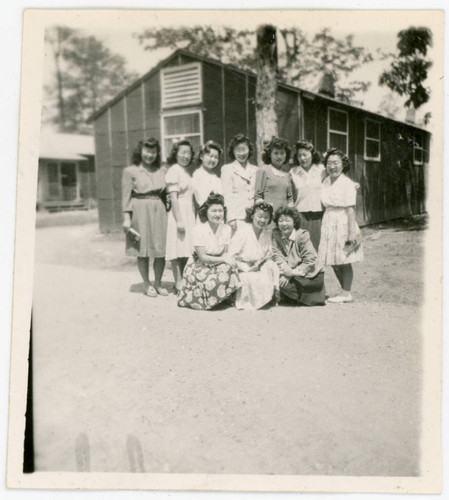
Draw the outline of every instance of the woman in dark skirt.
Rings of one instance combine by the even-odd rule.
[[[312,306],[325,304],[324,273],[321,266],[317,263],[317,254],[312,243],[308,232],[300,228],[300,219],[298,211],[292,207],[282,206],[275,212],[274,219],[276,226],[272,234],[272,245],[273,259],[278,265],[280,272],[280,293],[301,305]]]
[[[127,235],[127,254],[137,255],[137,265],[144,284],[145,293],[151,297],[164,296],[168,295],[167,290],[161,286],[162,277],[165,266],[165,256],[167,221],[167,214],[165,202],[165,180],[166,168],[161,166],[159,142],[154,137],[144,141],[140,141],[133,153],[133,165],[124,169],[122,179],[122,206],[124,217],[123,227]],[[151,284],[149,276],[149,259],[154,258],[154,285]]]
[[[208,310],[224,301],[240,287],[234,259],[229,256],[227,252],[231,237],[231,227],[225,224],[225,216],[226,212],[223,195],[212,192],[199,210],[199,217],[202,222],[194,227],[192,236],[195,253],[185,267],[178,298],[178,306],[187,307],[198,310]]]
[[[293,160],[294,167],[290,171],[290,175],[292,180],[295,203],[295,207],[298,211],[300,215],[301,228],[308,231],[312,242],[317,252],[320,240],[322,218],[324,209],[321,203],[321,194],[322,182],[326,174],[325,167],[321,163],[320,155],[311,142],[299,140],[295,145]]]

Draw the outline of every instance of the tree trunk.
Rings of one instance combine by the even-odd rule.
[[[56,29],[56,47],[54,50],[54,54],[56,70],[57,87],[58,97],[59,123],[59,131],[64,132],[66,128],[65,108],[65,104],[63,92],[63,81],[62,74],[60,66],[60,61],[62,49],[62,39],[61,30],[58,26]]]
[[[256,51],[257,63],[256,111],[257,145],[257,155],[258,163],[260,164],[263,151],[263,145],[264,141],[269,141],[273,136],[277,136],[277,119],[275,107],[276,103],[277,82],[276,78],[278,61],[276,35],[276,28],[271,25],[263,25],[257,28],[257,47]]]

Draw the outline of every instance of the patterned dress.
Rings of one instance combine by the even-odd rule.
[[[165,189],[165,178],[166,171],[165,167],[146,169],[145,167],[132,165],[124,169],[122,177],[122,210],[131,214],[132,220],[132,228],[141,236],[137,242],[128,234],[126,240],[126,254],[142,257],[161,258],[165,256],[166,246],[167,214],[164,201],[161,196]]]
[[[271,229],[263,230],[258,239],[251,224],[247,223],[242,223],[236,232],[231,241],[229,249],[229,254],[235,256],[236,260],[241,262],[248,269],[257,262],[263,262],[258,271],[239,271],[239,277],[241,284],[241,288],[237,291],[236,298],[236,308],[249,310],[261,308],[272,300],[274,292],[279,286],[279,270],[276,264],[271,260],[272,254]]]
[[[176,221],[173,214],[173,207],[169,212],[168,216],[166,242],[166,259],[171,260],[183,257],[190,257],[193,253],[192,230],[195,224],[195,213],[193,201],[193,194],[192,177],[185,168],[177,164],[173,164],[167,171],[165,178],[168,193],[177,192],[180,213],[185,229],[184,233],[178,232]]]
[[[213,264],[202,263],[194,253],[185,268],[178,297],[178,307],[188,307],[198,310],[208,310],[221,303],[236,291],[240,287],[237,271],[227,263]],[[193,243],[195,247],[201,247],[205,248],[207,255],[219,256],[225,252],[230,242],[231,236],[231,227],[221,223],[214,234],[209,222],[204,222],[195,226],[193,230]]]
[[[347,254],[344,250],[345,244],[349,236],[348,230],[349,228],[347,210],[348,207],[355,207],[356,203],[356,190],[353,181],[343,174],[341,174],[332,184],[329,176],[323,181],[321,197],[322,202],[325,208],[325,212],[323,218],[321,232],[321,239],[318,254],[320,261],[326,265],[340,265],[363,261],[363,249],[361,244],[353,251]],[[356,233],[361,233],[356,222]]]

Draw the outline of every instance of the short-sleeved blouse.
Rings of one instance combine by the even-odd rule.
[[[295,206],[299,212],[322,212],[321,198],[322,178],[325,167],[320,164],[313,164],[307,172],[302,166],[293,167],[290,171],[293,184],[295,197],[296,197]]]
[[[323,182],[322,186],[321,197],[322,204],[326,207],[338,207],[340,208],[354,206],[356,205],[356,189],[353,181],[348,178],[345,174],[342,174],[331,184],[331,178],[327,177]]]
[[[122,208],[123,212],[132,212],[132,201],[133,193],[138,194],[145,194],[152,191],[162,191],[165,187],[165,183],[164,178],[166,174],[167,170],[165,166],[155,169],[147,170],[142,165],[138,166],[132,165],[124,168],[122,179]]]
[[[192,237],[194,247],[205,247],[206,253],[209,255],[221,255],[229,244],[231,239],[231,227],[225,224],[220,224],[215,233],[208,222],[197,224],[194,228]]]
[[[187,172],[185,168],[177,164],[173,164],[168,170],[165,177],[165,181],[167,185],[167,192],[178,192],[178,197],[182,197],[191,194],[193,189],[192,184],[192,176]]]
[[[222,185],[221,180],[216,174],[206,171],[202,166],[193,173],[192,180],[194,194],[197,204],[200,206],[206,201],[211,191],[212,192],[222,194]]]

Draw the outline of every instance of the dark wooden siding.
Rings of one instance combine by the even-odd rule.
[[[221,68],[215,65],[203,63],[202,69],[203,87],[203,109],[204,141],[212,139],[220,143],[225,151],[227,146],[225,143],[224,128],[224,115],[222,95],[222,79]]]
[[[144,82],[145,115],[145,125],[144,137],[153,137],[160,141],[161,138],[160,121],[161,91],[160,86],[160,78],[159,73],[152,76]]]
[[[278,135],[286,139],[292,147],[296,143],[299,138],[300,127],[299,126],[298,95],[297,93],[279,89],[277,95],[276,110],[278,121]]]
[[[132,153],[138,142],[144,138],[144,112],[143,99],[142,86],[139,86],[126,96],[127,124],[128,161],[128,163],[131,163],[132,157]]]
[[[300,93],[281,87],[278,92],[277,105],[279,135],[286,138],[292,146],[301,137],[314,143],[315,147],[323,154],[327,149],[328,107],[344,110],[348,113],[349,125],[348,151],[352,166],[348,176],[361,184],[357,196],[357,217],[361,224],[379,222],[425,211],[425,175],[429,158],[425,153],[425,165],[418,165],[413,162],[413,148],[404,141],[398,140],[398,134],[413,137],[415,132],[423,135],[424,149],[429,150],[429,134],[414,127],[370,114],[318,96],[300,97]],[[121,225],[121,178],[123,167],[130,163],[133,150],[139,139],[152,136],[161,141],[161,103],[160,72],[150,76],[139,86],[115,103],[95,120],[96,168],[100,226],[101,231],[119,229]],[[202,62],[203,94],[203,120],[204,140],[213,139],[221,143],[225,151],[223,162],[228,162],[227,148],[231,138],[238,132],[247,133],[255,146],[256,139],[255,101],[256,78],[210,62]],[[381,161],[364,161],[364,120],[367,115],[381,122],[382,136],[381,146],[382,154]],[[169,62],[170,66],[198,62],[195,58],[183,55]],[[303,115],[302,122],[299,115],[301,110]],[[297,103],[301,97],[301,106]]]

